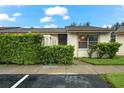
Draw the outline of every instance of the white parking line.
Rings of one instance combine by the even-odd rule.
[[[10,88],[15,88],[22,82],[27,78],[30,76],[28,75],[26,75],[23,77]]]

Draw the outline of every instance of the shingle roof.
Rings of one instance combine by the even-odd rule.
[[[124,34],[124,26],[120,26],[122,27],[118,28],[116,32],[118,33],[119,32],[123,32]]]
[[[77,26],[71,27],[73,26],[67,26],[66,29],[68,32],[101,32],[114,31],[114,29],[110,28],[105,28],[92,26]]]
[[[38,33],[65,33],[66,32],[64,28],[14,28],[12,29],[0,29],[0,33],[25,33],[29,32]]]
[[[19,28],[21,27],[0,27],[0,30],[10,29],[14,29]]]
[[[114,29],[108,28],[104,28],[91,26],[87,27],[88,26],[79,26],[71,27],[73,26],[68,26],[64,28],[26,28],[12,27],[1,27],[0,29],[0,33],[25,33],[29,32],[38,33],[51,33],[49,34],[54,33],[59,33],[74,32],[105,32],[116,31]]]

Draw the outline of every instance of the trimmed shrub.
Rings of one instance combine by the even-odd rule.
[[[106,53],[107,45],[106,47],[107,43],[97,43],[96,45],[96,49],[97,57],[99,58],[103,58],[103,57]]]
[[[89,53],[92,53],[88,56],[91,57],[92,57],[92,55],[95,51],[97,53],[97,57],[100,58],[106,57],[109,58],[113,58],[116,54],[118,52],[119,48],[122,44],[121,44],[117,42],[111,42],[107,43],[98,43],[94,45],[90,45],[89,50],[90,51],[92,51]]]
[[[90,57],[91,59],[94,52],[95,52],[97,47],[95,46],[97,45],[91,44],[93,45],[89,45],[89,48],[87,52],[88,52],[89,59]]]
[[[0,63],[7,64],[72,64],[73,62],[73,54],[74,50],[73,46],[43,46],[43,37],[44,36],[35,34],[29,33],[27,34],[0,34]]]
[[[35,34],[28,33],[30,34],[0,34],[0,63],[8,63],[23,64],[33,64],[40,63],[40,60],[38,60],[38,56],[37,55],[38,51],[38,47],[40,47],[42,43],[43,37],[44,36],[40,36]]]
[[[119,47],[123,44],[121,44],[117,42],[111,42],[113,43],[109,43],[105,46],[107,46],[106,50],[106,54],[107,54],[109,58],[113,58],[116,54],[117,51],[118,53]]]
[[[40,60],[42,64],[72,64],[73,62],[74,51],[74,47],[72,46],[65,46],[59,45],[57,46],[51,46],[41,47],[40,50],[40,54],[39,52],[40,56]]]

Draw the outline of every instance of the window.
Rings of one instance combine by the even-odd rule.
[[[98,36],[96,35],[89,35],[89,45],[94,44],[96,44],[98,41]]]
[[[98,42],[98,35],[80,35],[78,39],[79,41],[79,48],[88,48],[90,46],[88,45],[95,44]]]
[[[83,35],[79,36],[79,48],[87,48],[87,36],[86,35]]]
[[[67,45],[67,34],[59,34],[58,37],[58,44],[61,45]]]

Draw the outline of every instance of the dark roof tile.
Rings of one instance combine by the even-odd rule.
[[[120,26],[122,27],[118,28],[116,32],[118,33],[119,32],[124,32],[124,26]]]
[[[12,27],[5,27],[0,29],[0,33],[25,33],[29,32],[38,33],[66,33],[66,31],[69,32],[105,32],[116,31],[113,29],[109,28],[105,28],[90,26],[89,27],[83,26],[78,26],[74,27],[70,26],[68,26],[64,28],[26,28]]]
[[[38,33],[65,33],[66,32],[64,28],[15,28],[11,29],[4,29],[0,30],[1,33],[25,33],[29,32]]]
[[[110,31],[114,31],[114,29],[110,28],[105,28],[92,26],[77,26],[73,27],[71,26],[67,26],[66,29],[68,32],[103,32]]]

